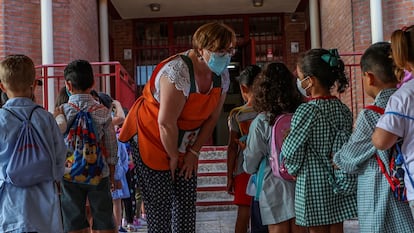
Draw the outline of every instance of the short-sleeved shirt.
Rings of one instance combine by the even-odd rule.
[[[178,55],[176,58],[171,60],[162,67],[156,78],[155,83],[155,90],[153,94],[154,97],[159,103],[160,99],[160,77],[167,77],[171,83],[175,84],[176,89],[182,91],[185,97],[189,97],[191,85],[190,82],[190,75],[189,68],[182,58]],[[221,75],[221,81],[222,93],[227,93],[230,83],[230,78],[229,73],[226,68]],[[199,91],[197,83],[196,84],[196,92],[198,93]],[[188,51],[183,54],[188,55],[189,51]],[[213,82],[211,87],[213,89]]]
[[[377,124],[376,127],[383,129],[396,135],[403,138],[403,142],[401,150],[404,156],[405,162],[408,168],[408,172],[414,181],[414,120],[408,119],[388,112],[393,112],[407,116],[414,117],[414,80],[411,80],[401,86],[390,98],[385,109],[385,114],[382,115]],[[406,172],[405,180],[405,184],[407,184],[407,194],[408,200],[414,200],[414,188]]]

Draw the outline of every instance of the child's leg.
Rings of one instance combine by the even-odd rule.
[[[113,215],[113,208],[111,192],[110,191],[109,178],[105,176],[98,185],[91,187],[88,193],[88,197],[90,205],[93,218],[93,224],[92,228],[94,232],[115,231],[115,227]]]
[[[247,232],[249,224],[250,214],[250,206],[252,198],[252,197],[247,195],[246,192],[247,185],[250,178],[250,174],[244,173],[243,173],[236,175],[234,178],[234,204],[238,206],[238,212],[237,216],[235,229],[235,233],[243,233]]]
[[[122,202],[124,206],[125,212],[125,216],[127,223],[132,223],[133,221],[133,204],[132,199],[134,199],[135,191],[135,187],[132,186],[132,174],[131,176],[132,171],[128,170],[126,174],[126,177],[130,194],[130,197],[122,199]]]
[[[250,216],[250,206],[248,206],[240,205],[239,207],[238,205],[238,210],[235,228],[235,233],[243,233],[247,232],[249,224]]]
[[[251,212],[250,217],[251,215],[250,221],[251,229],[251,233],[268,233],[268,228],[266,225],[262,225],[262,222],[260,212],[259,202],[254,200],[252,197]]]
[[[140,218],[141,216],[143,203],[142,198],[141,191],[138,187],[135,191],[135,196],[136,204],[135,208],[136,208],[134,213],[135,213],[136,218]]]
[[[114,199],[113,202],[113,212],[116,226],[120,227],[121,225],[122,227],[122,208],[121,199]]]

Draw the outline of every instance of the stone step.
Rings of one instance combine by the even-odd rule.
[[[206,211],[234,210],[235,207],[232,203],[234,197],[226,192],[227,176],[227,157],[226,153],[227,147],[203,147],[199,159],[197,187],[197,211],[201,212]]]
[[[225,176],[198,176],[197,181],[197,186],[200,187],[201,187],[205,185],[217,185],[226,186],[227,182],[227,177]]]

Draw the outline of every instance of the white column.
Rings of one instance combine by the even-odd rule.
[[[107,0],[99,0],[99,16],[100,38],[100,58],[101,62],[108,62],[109,60],[109,43],[108,22],[108,5]],[[110,94],[110,77],[108,76],[106,77],[105,78],[105,87],[104,89],[107,94]],[[109,66],[101,66],[101,73],[109,73],[110,71]]]
[[[383,41],[383,28],[382,9],[382,1],[380,0],[370,0],[370,5],[371,25],[372,43],[381,42]]]
[[[53,13],[52,0],[41,0],[41,33],[42,55],[42,64],[54,64],[54,55],[53,50],[54,52],[53,39]],[[48,105],[47,107],[50,112],[53,112],[55,103],[55,95],[54,91],[55,91],[54,79],[48,79],[48,91],[47,96],[43,97],[48,99]],[[49,67],[48,72],[48,76],[54,76],[54,69]]]
[[[321,48],[320,28],[320,24],[319,7],[319,1],[317,0],[310,0],[309,3],[309,8],[310,24],[311,44],[311,48]]]

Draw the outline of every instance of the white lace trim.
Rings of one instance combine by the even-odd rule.
[[[154,97],[159,103],[160,99],[160,77],[166,77],[172,83],[174,83],[177,90],[182,91],[185,97],[188,98],[190,91],[191,86],[190,82],[190,78],[189,69],[185,62],[179,57],[177,57],[166,64],[162,67],[157,76],[155,82],[155,88]],[[222,93],[226,93],[228,91],[230,83],[230,77],[228,70],[226,70],[221,74],[222,82]],[[197,83],[196,85],[196,92],[199,92]]]

